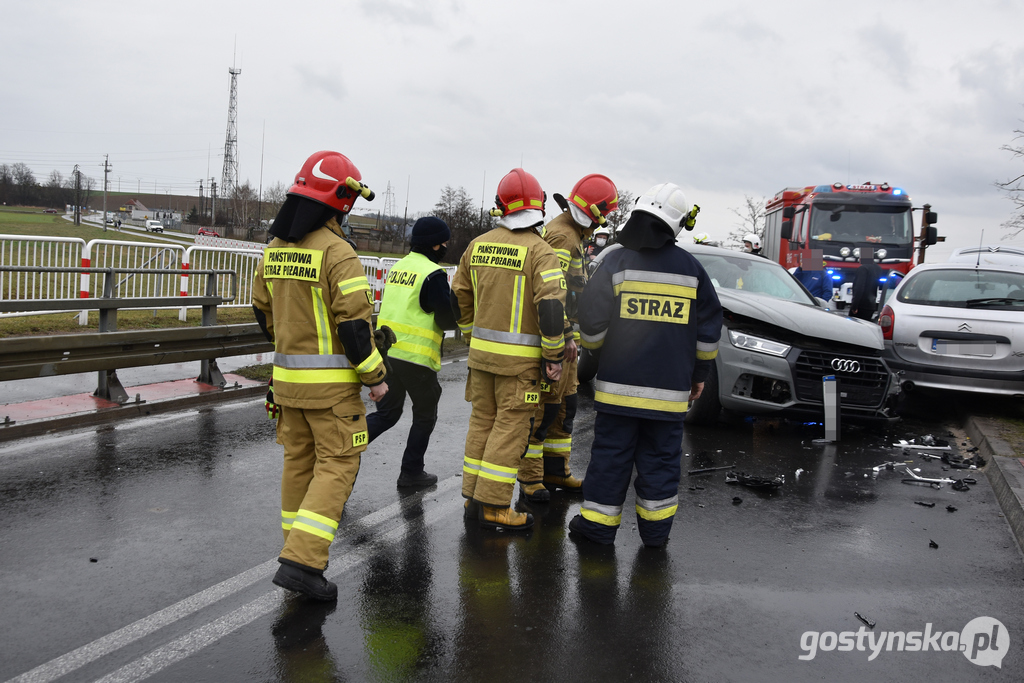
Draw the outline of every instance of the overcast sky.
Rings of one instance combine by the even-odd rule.
[[[263,151],[263,185],[291,181],[305,158],[318,149],[339,150],[355,162],[380,202],[390,181],[398,213],[430,210],[444,185],[463,186],[475,200],[491,203],[499,177],[521,163],[548,191],[566,193],[585,173],[602,172],[636,195],[657,182],[676,181],[702,209],[697,228],[723,238],[737,223],[729,208],[741,206],[744,196],[769,197],[785,187],[834,182],[887,182],[905,188],[917,204],[931,203],[950,242],[934,251],[936,257],[958,246],[997,241],[1013,207],[992,184],[1024,172],[1024,162],[999,149],[1024,127],[1024,4],[1020,0],[808,2],[536,0],[335,0],[331,2],[196,2],[0,0],[3,29],[0,45],[0,163],[26,162],[42,182],[53,168],[67,175],[76,163],[99,180],[103,155],[110,154],[112,189],[195,193],[200,178],[221,176],[232,59],[242,70],[237,83],[239,180],[259,184]]]

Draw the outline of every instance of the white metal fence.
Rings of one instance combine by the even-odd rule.
[[[36,236],[0,235],[0,265],[66,268],[79,266],[86,244],[83,239]],[[25,299],[33,300],[78,298],[79,276],[74,273],[0,273],[0,299],[9,300]],[[26,315],[25,313],[0,314],[5,317]]]
[[[178,245],[98,239],[87,243],[79,238],[36,237],[0,234],[0,265],[24,265],[48,267],[140,268],[161,269],[228,269],[238,274],[238,297],[228,307],[249,307],[252,303],[252,281],[262,253],[258,246],[246,243],[244,247],[196,245],[188,248]],[[59,273],[0,273],[0,300],[90,298],[103,295],[104,277],[91,277],[87,274]],[[125,298],[205,295],[205,278],[151,274],[124,274],[115,281],[113,295]],[[374,312],[378,312],[388,271],[401,259],[359,256],[373,294]],[[450,284],[456,270],[455,265],[444,268]],[[87,325],[89,311],[80,311],[80,324]],[[226,295],[227,282],[220,282],[217,294]],[[179,317],[185,319],[186,309],[181,307]],[[0,314],[1,318],[25,313]],[[231,242],[214,238],[214,242]]]

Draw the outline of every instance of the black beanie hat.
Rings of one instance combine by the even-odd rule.
[[[430,247],[441,244],[449,240],[451,235],[450,230],[446,223],[439,218],[431,216],[429,217],[423,217],[417,220],[413,227],[410,242],[411,246],[419,246]]]

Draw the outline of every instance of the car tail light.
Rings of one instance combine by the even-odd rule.
[[[882,310],[877,321],[883,332],[883,339],[888,340],[892,339],[895,318],[894,313],[890,306],[886,305]]]

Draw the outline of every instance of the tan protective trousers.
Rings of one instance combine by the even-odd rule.
[[[327,566],[329,546],[334,539],[343,510],[355,482],[360,464],[360,454],[367,446],[367,432],[364,406],[360,400],[342,403],[327,409],[302,409],[282,406],[277,428],[278,440],[284,447],[284,464],[282,478],[282,526],[285,542],[279,558],[320,572]]]
[[[563,376],[556,384],[552,385],[551,391],[542,394],[542,404],[536,409],[534,427],[531,433],[528,448],[518,475],[518,480],[525,484],[541,483],[545,474],[560,476],[570,476],[569,459],[571,454],[572,434],[564,429],[566,414],[566,397],[577,393],[578,382],[577,377],[578,363],[563,363]],[[538,429],[542,423],[546,405],[552,403],[560,404],[556,417],[543,434],[538,434]]]
[[[540,400],[539,384],[540,372],[539,367],[516,376],[503,376],[476,369],[470,369],[465,400],[473,402],[466,442],[463,472],[463,497],[488,505],[504,507],[510,506],[517,473],[526,450],[533,424],[534,412]]]

